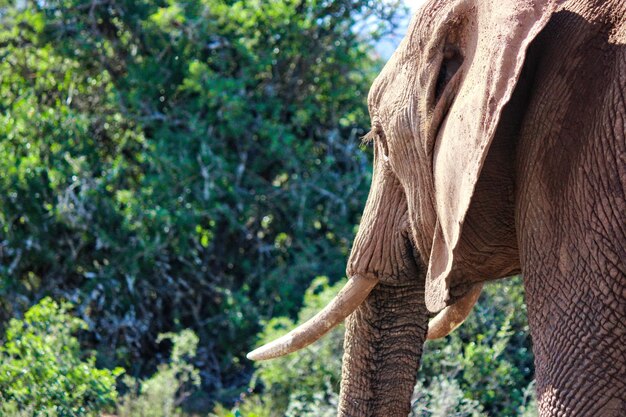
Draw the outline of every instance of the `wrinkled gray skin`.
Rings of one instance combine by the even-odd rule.
[[[370,194],[348,265],[348,276],[372,276],[380,281],[362,305],[348,318],[339,416],[384,417],[407,416],[429,317],[459,299],[476,283],[523,272],[535,358],[540,416],[626,416],[626,3],[622,0],[519,1],[431,0],[415,15],[406,38],[372,86],[369,97],[374,153],[374,173]]]

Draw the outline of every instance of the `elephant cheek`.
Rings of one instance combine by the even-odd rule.
[[[415,269],[412,263],[407,263],[407,258],[412,257],[412,251],[408,248],[410,244],[407,206],[405,194],[399,182],[387,164],[380,161],[375,164],[373,181],[358,232],[353,244],[347,267],[347,273],[348,277],[359,276],[366,276],[379,279],[383,282],[400,278],[405,275],[408,268]]]

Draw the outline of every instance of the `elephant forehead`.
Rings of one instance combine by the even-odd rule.
[[[402,40],[373,83],[368,96],[368,103],[371,109],[376,109],[380,106],[383,93],[392,85],[393,85],[397,75],[401,73],[403,68],[410,66],[411,61],[417,61],[421,42],[419,41],[420,37],[417,33],[422,26],[420,23],[424,20],[421,16],[425,14],[426,7],[424,7],[413,16],[406,35]]]
[[[374,81],[368,95],[368,104],[373,116],[375,115],[379,115],[379,110],[381,107],[384,97],[389,95],[389,89],[396,85],[397,85],[396,80],[400,68],[398,60],[397,51],[394,54],[386,64],[383,69]]]
[[[388,135],[393,135],[398,134],[397,130],[403,131],[410,127],[419,116],[417,109],[417,102],[419,102],[419,89],[416,83],[415,72],[411,72],[402,70],[395,74],[393,79],[380,94],[376,109],[376,115],[379,117],[387,131]]]

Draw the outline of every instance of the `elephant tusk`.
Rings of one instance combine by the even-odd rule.
[[[483,285],[484,284],[480,283],[475,285],[462,297],[453,304],[446,307],[441,311],[429,323],[427,336],[427,340],[432,340],[445,337],[462,324],[468,316],[480,295]]]
[[[247,358],[251,360],[266,360],[282,356],[299,350],[314,342],[340,323],[357,308],[367,297],[378,281],[377,279],[358,275],[351,278],[348,282],[327,306],[306,322],[283,336],[247,354]]]

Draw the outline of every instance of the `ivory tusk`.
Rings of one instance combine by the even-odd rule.
[[[299,350],[314,342],[340,323],[357,308],[367,297],[379,280],[372,278],[368,278],[357,275],[351,278],[332,301],[312,318],[287,334],[247,354],[247,358],[251,360],[266,360],[282,356]]]
[[[462,324],[468,316],[480,295],[483,285],[484,284],[480,283],[475,285],[461,298],[453,304],[446,307],[441,311],[430,321],[427,336],[427,340],[432,340],[445,337]]]

